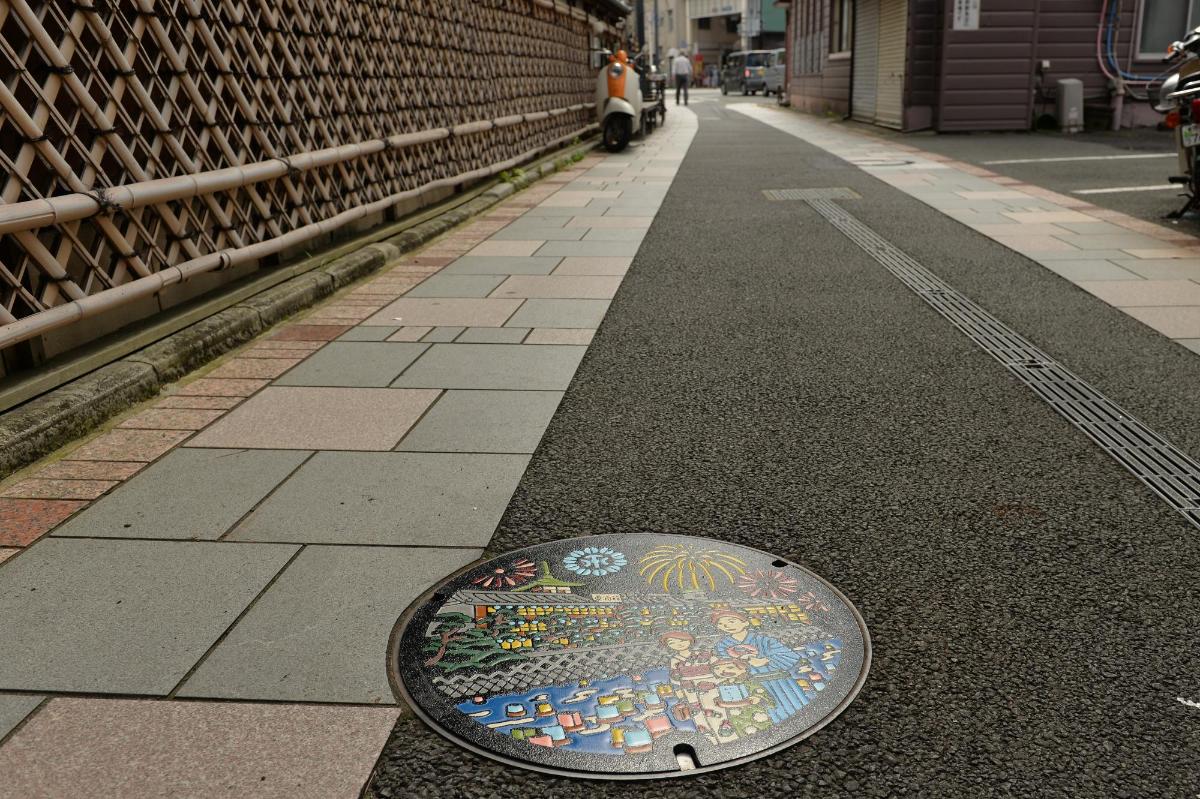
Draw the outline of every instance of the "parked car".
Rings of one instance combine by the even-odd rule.
[[[727,55],[721,72],[721,89],[723,94],[739,90],[744,95],[753,94],[764,89],[766,68],[771,51],[765,50],[737,51]]]
[[[774,94],[778,96],[782,94],[784,83],[786,66],[784,49],[776,49],[769,52],[764,81],[764,94],[769,95]]]

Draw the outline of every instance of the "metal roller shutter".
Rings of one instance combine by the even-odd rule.
[[[858,0],[856,11],[853,50],[853,59],[852,115],[854,119],[867,122],[875,122],[879,56],[878,47],[880,0]]]
[[[907,43],[907,0],[879,0],[878,23],[878,52],[875,119],[876,124],[899,129],[903,125],[903,97]]]

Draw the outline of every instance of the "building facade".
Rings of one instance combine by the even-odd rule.
[[[648,46],[655,55],[660,69],[665,69],[668,60],[684,50],[692,57],[698,75],[710,76],[719,68],[724,55],[738,50],[771,49],[785,46],[786,13],[768,0],[641,0],[644,36]]]
[[[1151,124],[1158,118],[1145,102],[1146,80],[1159,77],[1165,68],[1161,61],[1169,43],[1200,24],[1200,0],[792,0],[788,6],[788,94],[793,105],[810,111],[829,112],[896,129],[953,131],[1029,129],[1055,111],[1057,80],[1073,77],[1083,82],[1086,114],[1090,123]]]

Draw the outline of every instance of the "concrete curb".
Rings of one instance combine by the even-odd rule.
[[[594,142],[565,149],[464,203],[385,240],[365,246],[224,309],[150,345],[0,415],[0,480],[89,432],[124,410],[157,394],[163,386],[176,381],[197,368],[252,339],[266,329],[377,270],[392,261],[470,219],[545,176],[558,172],[561,162],[577,153],[585,154],[595,146]]]

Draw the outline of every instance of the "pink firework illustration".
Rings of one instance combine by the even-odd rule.
[[[754,598],[775,600],[782,599],[796,592],[798,584],[794,578],[788,576],[781,572],[760,570],[755,572],[747,573],[739,577],[737,584],[739,588]]]
[[[472,583],[488,589],[501,590],[518,586],[526,582],[536,575],[536,565],[528,559],[520,559],[506,566],[498,567],[487,573],[473,579]]]
[[[796,598],[795,602],[807,611],[821,611],[826,612],[830,610],[828,606],[815,596],[814,592],[810,591]]]

